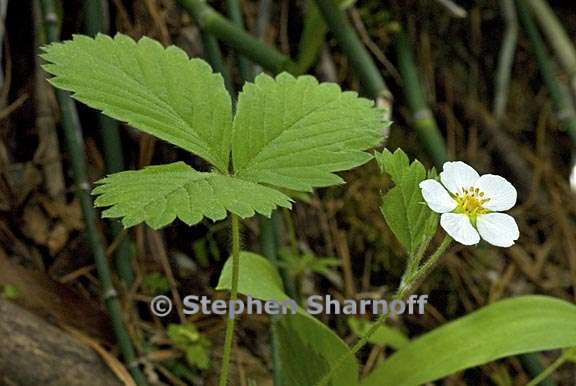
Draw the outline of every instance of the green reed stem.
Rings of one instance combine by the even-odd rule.
[[[111,174],[125,170],[125,165],[118,121],[102,114],[98,114],[103,150],[106,166],[106,173]],[[111,220],[110,225],[112,234],[114,238],[122,237],[114,252],[114,262],[119,276],[126,286],[131,287],[134,282],[135,277],[132,265],[132,259],[133,255],[130,240],[126,235],[123,235],[123,228],[120,222]],[[85,2],[86,17],[85,21],[87,33],[91,36],[95,36],[99,33],[109,33],[109,18],[107,6],[102,0],[89,0]]]
[[[263,43],[224,17],[208,5],[205,0],[178,0],[179,4],[187,11],[191,14],[202,30],[205,30],[249,59],[274,73],[278,73],[283,71],[294,72],[296,65],[290,58],[271,47]]]
[[[112,277],[105,251],[97,226],[97,218],[89,191],[90,187],[87,176],[87,167],[79,119],[74,103],[68,93],[61,90],[55,89],[56,95],[62,114],[62,124],[64,136],[70,156],[76,188],[76,194],[80,201],[82,213],[84,218],[86,228],[85,232],[93,254],[100,282],[104,300],[110,316],[114,333],[124,360],[137,385],[142,386],[148,385],[146,379],[139,368],[135,352],[122,317],[122,311],[118,296],[113,284]],[[59,41],[58,20],[54,0],[41,0],[40,2],[48,43]]]
[[[223,59],[217,39],[208,28],[204,28],[205,24],[205,16],[206,8],[211,9],[205,2],[204,0],[179,0],[179,3],[188,11],[195,23],[199,26],[201,38],[205,56],[214,71],[220,73],[224,79],[225,86],[228,91],[232,92],[233,88],[230,75]]]
[[[345,13],[334,0],[315,0],[318,7],[323,16],[324,20],[335,37],[351,64],[359,78],[362,85],[365,90],[373,99],[383,101],[387,107],[391,107],[392,95],[385,83],[383,78],[372,58],[362,43],[346,17]]]
[[[226,3],[229,16],[231,21],[240,29],[244,30],[244,24],[240,4],[240,0],[227,0]],[[253,71],[251,63],[242,55],[237,55],[237,63],[239,71],[240,77],[245,81],[251,81],[253,77]]]
[[[405,32],[402,29],[397,35],[395,39],[395,45],[400,73],[403,81],[403,90],[406,96],[407,101],[411,111],[416,132],[421,142],[428,153],[433,159],[436,166],[441,167],[449,158],[447,152],[444,139],[438,128],[437,124],[426,100],[425,94],[421,84],[413,55],[413,51]]]
[[[572,83],[572,87],[576,87],[576,49],[573,43],[573,39],[568,34],[562,24],[546,0],[527,0],[528,3],[533,12],[532,13],[538,22],[544,34],[547,38],[558,58],[568,75]]]
[[[239,219],[236,214],[232,214],[231,221],[232,251],[232,280],[230,297],[230,301],[233,302],[238,298],[238,289],[240,265],[239,257],[240,251],[240,238]],[[235,318],[228,316],[226,326],[224,348],[221,371],[219,381],[219,386],[226,386],[228,382],[229,369],[231,352],[232,352]]]
[[[517,43],[518,31],[518,26],[516,12],[514,5],[514,0],[500,0],[500,6],[506,25],[501,47],[498,57],[498,61],[495,85],[495,96],[493,108],[493,112],[497,122],[501,122],[505,112],[508,95],[512,66]]]
[[[402,279],[398,290],[392,300],[403,300],[412,293],[425,277],[429,274],[452,242],[452,238],[446,235],[438,248],[420,267],[416,272],[411,273],[407,272]],[[384,324],[388,317],[388,312],[380,316],[367,332],[357,343],[353,345],[349,352],[342,355],[331,368],[329,372],[315,385],[318,386],[327,386],[336,372],[343,364],[346,359],[350,355],[356,355],[368,342],[371,336]]]
[[[525,0],[515,0],[519,18],[531,43],[533,51],[538,62],[543,80],[550,94],[552,100],[557,110],[558,118],[566,129],[572,139],[576,144],[576,116],[574,112],[574,108],[570,99],[562,90],[555,76],[553,64],[546,51],[546,47],[532,17]]]

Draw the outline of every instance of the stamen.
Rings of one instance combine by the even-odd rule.
[[[456,196],[455,198],[458,205],[457,210],[460,212],[465,214],[469,217],[474,221],[478,215],[489,212],[482,205],[491,200],[488,198],[484,198],[485,194],[484,192],[480,191],[480,189],[476,187],[469,187],[467,188],[462,188],[462,194]]]

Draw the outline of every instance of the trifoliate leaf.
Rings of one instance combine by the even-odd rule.
[[[359,97],[353,92],[342,92],[336,84],[326,83],[320,84],[311,76],[294,77],[284,73],[274,78],[264,74],[258,76],[253,83],[247,83],[239,96],[236,115],[234,120],[232,152],[234,171],[239,176],[258,182],[300,191],[309,191],[316,187],[324,187],[344,182],[332,172],[347,170],[363,164],[371,159],[371,155],[363,151],[379,144],[383,137],[383,129],[389,124],[383,122],[383,112],[373,106],[373,102]]]
[[[114,118],[126,122],[132,126],[191,152],[207,160],[223,172],[227,170],[230,150],[231,118],[231,101],[220,75],[214,74],[207,63],[198,59],[189,59],[185,52],[174,46],[163,48],[158,42],[145,37],[136,42],[126,35],[118,34],[113,38],[100,34],[94,39],[76,34],[72,40],[61,43],[55,43],[43,48],[45,52],[42,57],[50,63],[43,67],[54,76],[49,82],[62,89],[72,91],[74,98]]]
[[[410,164],[407,155],[399,148],[393,153],[385,149],[381,154],[375,155],[382,170],[390,175],[396,185],[383,196],[381,211],[389,227],[410,256],[414,256],[420,246],[431,235],[436,231],[438,216],[425,205],[419,185],[420,182],[434,175],[434,171],[428,172],[417,159]]]
[[[121,217],[125,227],[129,227],[145,221],[151,228],[157,229],[174,221],[176,217],[189,225],[196,224],[206,217],[214,221],[224,219],[229,211],[243,218],[250,217],[257,213],[269,216],[276,206],[291,207],[291,200],[279,191],[245,180],[216,173],[199,172],[182,162],[158,166],[151,166],[139,171],[127,171],[114,174],[99,181],[100,185],[93,190],[93,194],[98,195],[95,206],[112,206],[103,212],[103,217]]]

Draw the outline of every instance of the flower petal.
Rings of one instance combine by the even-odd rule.
[[[519,230],[515,219],[510,215],[502,213],[489,213],[478,216],[476,225],[482,239],[493,245],[501,247],[511,247],[519,237]]]
[[[480,176],[472,167],[461,161],[457,161],[453,162],[446,162],[443,166],[443,170],[440,174],[440,178],[443,184],[451,193],[456,194],[461,193],[462,188],[468,188],[474,185]]]
[[[467,245],[473,245],[479,243],[480,237],[478,233],[471,223],[469,219],[465,214],[451,213],[445,213],[441,215],[440,223],[442,227],[453,239],[462,244]]]
[[[513,185],[504,178],[500,176],[489,174],[481,176],[476,182],[475,185],[480,191],[485,193],[485,198],[489,198],[489,201],[482,205],[483,207],[492,211],[504,211],[510,209],[515,205],[517,198],[517,192]]]
[[[437,181],[432,179],[421,181],[419,185],[422,191],[422,196],[432,211],[439,213],[445,213],[450,212],[456,208],[457,204],[444,187],[444,186]]]

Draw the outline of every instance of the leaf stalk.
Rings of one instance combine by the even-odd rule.
[[[240,266],[239,256],[240,254],[240,239],[239,218],[237,214],[232,214],[231,221],[232,251],[232,282],[230,296],[230,303],[234,302],[238,297],[239,272]],[[219,386],[226,386],[228,382],[230,359],[232,349],[235,320],[234,316],[228,316],[226,324],[224,350],[220,375],[219,382]]]

